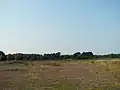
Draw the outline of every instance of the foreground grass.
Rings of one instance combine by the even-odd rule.
[[[89,60],[82,60],[78,61],[36,61],[26,62],[21,61],[17,62],[18,61],[6,62],[2,62],[0,65],[0,90],[120,90],[120,61],[118,60],[112,60],[108,61],[102,60],[97,61]]]

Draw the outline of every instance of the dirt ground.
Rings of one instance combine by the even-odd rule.
[[[106,60],[108,61],[102,60],[96,61],[88,60],[90,61],[85,60],[73,61],[55,61],[49,60],[51,61],[30,61],[32,62],[24,61],[13,61],[1,62],[0,65],[0,90],[120,90],[120,60]]]

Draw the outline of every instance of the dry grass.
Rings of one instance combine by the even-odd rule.
[[[5,62],[0,64],[0,90],[120,90],[120,61],[118,60],[112,60],[108,61],[102,60],[97,61],[89,60],[90,61],[84,60],[80,60],[82,61],[45,61],[17,62],[16,61],[12,62]]]

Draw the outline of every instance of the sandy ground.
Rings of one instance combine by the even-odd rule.
[[[115,61],[109,60],[111,61],[64,61],[44,61],[24,62],[19,62],[13,63],[9,62],[1,63],[0,66],[0,90],[120,90],[120,61]]]

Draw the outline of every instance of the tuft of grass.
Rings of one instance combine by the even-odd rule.
[[[47,66],[45,65],[50,66],[62,66],[62,64],[61,63],[53,62],[51,63],[47,63],[43,65]]]
[[[28,62],[26,61],[19,61],[13,60],[15,61],[7,61],[3,63],[6,64],[11,64],[9,65],[14,64],[21,64],[28,65]]]
[[[7,69],[1,69],[0,71],[12,71],[10,72],[15,71],[28,71],[26,69],[14,68],[9,68]]]

